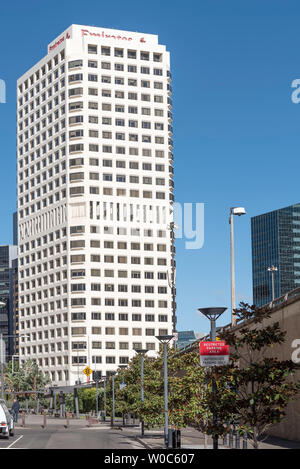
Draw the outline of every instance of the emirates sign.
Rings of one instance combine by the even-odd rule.
[[[205,342],[200,342],[200,366],[221,366],[229,364],[229,347],[225,341],[209,341]]]

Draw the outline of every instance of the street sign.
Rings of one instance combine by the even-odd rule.
[[[101,372],[99,371],[93,371],[93,381],[97,382],[101,380]]]
[[[86,376],[90,376],[90,375],[92,372],[92,370],[87,366],[83,371],[83,372]]]
[[[226,341],[214,341],[200,342],[200,365],[205,367],[206,366],[221,366],[225,365],[229,363],[229,346],[224,342]]]

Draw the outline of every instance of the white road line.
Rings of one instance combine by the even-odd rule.
[[[23,435],[22,435],[10,445],[7,447],[5,448],[8,449],[9,449],[22,438],[23,438]]]

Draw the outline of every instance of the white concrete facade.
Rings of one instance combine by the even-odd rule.
[[[20,348],[21,362],[33,357],[56,384],[72,384],[79,379],[83,382],[87,379],[82,372],[86,365],[104,375],[127,363],[135,353],[134,348],[147,348],[152,355],[158,351],[159,344],[155,336],[172,332],[172,297],[169,281],[172,259],[169,225],[172,221],[173,189],[173,174],[170,58],[165,46],[158,44],[158,36],[77,25],[72,25],[48,46],[48,54],[20,78],[17,85],[18,179],[19,303],[20,333],[30,335]]]

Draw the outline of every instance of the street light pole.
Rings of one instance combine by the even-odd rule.
[[[177,322],[176,311],[177,307],[176,300],[176,271],[175,248],[175,230],[178,229],[177,225],[172,221],[168,227],[170,231],[171,245],[171,275],[168,274],[168,283],[171,290],[172,298],[172,323],[173,327],[172,331],[173,335],[177,333],[176,326]],[[174,341],[174,348],[176,348],[176,341]]]
[[[114,427],[115,419],[115,376],[116,372],[112,372],[111,377],[112,375],[112,408],[111,423],[111,427]]]
[[[125,385],[124,371],[127,367],[127,365],[119,365],[119,367],[122,371],[122,385]],[[125,415],[123,411],[122,416],[122,424],[124,428],[125,426]],[[121,386],[120,384],[120,388],[121,390]]]
[[[277,273],[278,269],[278,268],[273,265],[271,266],[273,267],[268,267],[267,271],[271,272],[272,278],[272,303],[275,299],[275,290],[274,275],[276,271]]]
[[[135,350],[140,356],[141,376],[141,400],[142,406],[143,408],[144,398],[144,358],[147,352],[147,350],[145,349],[137,349]],[[141,419],[141,435],[143,438],[144,434],[144,421],[145,420]]]
[[[224,312],[228,308],[224,307],[212,307],[208,308],[201,308],[197,310],[210,320],[210,341],[216,341],[216,321]],[[212,377],[212,387],[213,395],[216,396],[217,392],[217,386],[214,377]],[[218,436],[213,435],[213,449],[218,449]],[[215,411],[213,411],[213,424],[216,425],[217,423],[217,415]]]
[[[103,397],[104,409],[104,413],[103,417],[104,423],[106,420],[106,376],[103,376],[103,385],[104,393]]]
[[[165,427],[164,431],[165,441],[165,446],[168,447],[168,393],[168,380],[167,359],[167,347],[169,342],[173,339],[173,335],[164,335],[155,337],[163,344],[164,356],[164,417]]]
[[[230,228],[230,245],[231,267],[231,325],[234,326],[236,325],[235,304],[235,273],[234,250],[234,214],[239,216],[247,214],[243,207],[231,207],[230,210],[230,216],[229,220]]]

